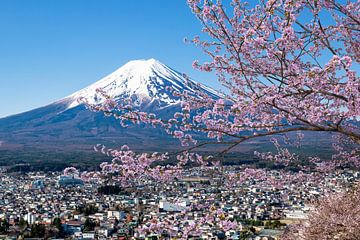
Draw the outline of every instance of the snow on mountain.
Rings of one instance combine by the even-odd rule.
[[[169,136],[164,130],[141,125],[131,125],[127,128],[122,128],[117,119],[107,117],[101,112],[89,111],[78,99],[85,98],[92,104],[101,104],[104,100],[96,90],[100,88],[113,98],[119,101],[130,97],[139,107],[143,111],[153,112],[158,116],[164,118],[171,118],[180,108],[179,104],[180,98],[174,96],[170,87],[174,90],[180,92],[188,91],[196,94],[194,87],[215,97],[219,96],[215,91],[193,81],[190,85],[188,80],[180,73],[154,59],[131,61],[97,82],[60,100],[39,108],[0,119],[0,139],[1,145],[0,150],[9,147],[18,146],[22,148],[62,149],[66,147],[75,150],[84,148],[91,149],[94,143],[113,144],[121,145],[126,144],[134,146],[137,150],[156,151],[173,149],[177,150],[177,140]]]
[[[174,97],[171,91],[166,87],[171,87],[174,91],[182,92],[186,90],[195,94],[195,91],[189,85],[187,81],[191,81],[194,85],[198,85],[204,91],[215,96],[219,95],[214,90],[199,84],[191,80],[186,80],[184,76],[181,74],[155,59],[150,59],[146,60],[134,60],[127,63],[112,73],[91,85],[81,90],[76,92],[64,99],[69,103],[68,109],[73,108],[79,105],[78,99],[83,98],[87,99],[90,104],[98,104],[105,100],[100,94],[96,92],[96,89],[102,89],[113,98],[118,99],[130,97],[134,99],[135,98],[137,103],[140,104],[146,102],[158,101],[162,107],[179,103],[179,98]]]

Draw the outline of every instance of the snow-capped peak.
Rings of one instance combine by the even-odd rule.
[[[130,61],[112,73],[91,85],[79,91],[78,91],[66,98],[67,102],[69,102],[68,108],[72,108],[79,105],[78,98],[86,98],[90,104],[101,103],[104,99],[100,97],[96,90],[98,89],[102,89],[111,97],[120,99],[130,97],[135,97],[140,104],[145,101],[149,102],[156,100],[164,106],[178,103],[179,99],[174,97],[168,87],[180,92],[187,90],[193,92],[194,90],[187,84],[187,80],[179,73],[155,59],[150,59],[146,60],[136,60]],[[204,90],[213,94],[216,95],[216,92],[211,89],[204,86]]]

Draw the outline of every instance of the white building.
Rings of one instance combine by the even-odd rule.
[[[307,219],[307,216],[305,212],[301,210],[292,210],[294,211],[289,211],[285,213],[286,217],[286,218],[291,219],[299,219],[299,220],[303,219]]]
[[[36,216],[32,213],[28,212],[30,213],[26,214],[24,220],[29,224],[34,224],[36,221]]]
[[[119,220],[123,219],[125,217],[125,213],[121,211],[113,211],[109,210],[111,211],[107,211],[107,217],[110,218],[115,218]]]
[[[186,210],[186,207],[187,203],[188,202],[184,201],[178,204],[174,204],[166,201],[160,201],[159,204],[159,211],[172,212],[181,212]]]

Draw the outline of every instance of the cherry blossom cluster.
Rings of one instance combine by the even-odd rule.
[[[326,196],[319,200],[314,209],[310,214],[305,224],[295,226],[285,233],[282,239],[316,240],[319,239],[360,239],[360,188],[358,187],[349,191],[335,194],[333,193]]]
[[[173,166],[165,163],[169,158],[167,153],[156,153],[149,154],[145,153],[137,154],[129,149],[127,145],[122,146],[120,150],[112,149],[108,149],[104,146],[99,144],[94,147],[96,151],[99,151],[113,158],[111,162],[104,162],[100,164],[101,172],[102,176],[110,176],[112,180],[117,182],[124,186],[129,186],[143,183],[148,180],[167,181],[176,177],[180,172],[179,166]]]
[[[238,172],[223,172],[218,174],[224,177],[224,184],[230,189],[235,189],[241,186],[245,186],[250,183],[255,187],[260,187],[278,189],[282,189],[288,185],[298,186],[300,187],[305,184],[309,184],[316,183],[320,181],[324,178],[324,174],[321,172],[313,172],[307,173],[302,171],[296,172],[291,172],[282,170],[274,171],[264,169],[246,168]],[[331,191],[328,189],[324,186],[322,190],[324,192]]]
[[[63,170],[63,174],[66,176],[74,176],[72,177],[76,176],[79,176],[79,171],[74,167],[68,167]]]

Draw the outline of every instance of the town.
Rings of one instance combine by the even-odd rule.
[[[110,239],[181,239],[186,233],[188,239],[277,239],[286,229],[286,224],[300,222],[306,219],[306,215],[310,208],[310,203],[327,192],[333,192],[350,187],[360,179],[360,173],[351,170],[323,175],[319,181],[296,181],[282,185],[266,184],[265,179],[246,178],[239,184],[225,183],[221,177],[207,176],[198,167],[185,170],[182,178],[166,183],[150,181],[142,186],[123,188],[108,182],[85,182],[73,176],[63,176],[61,172],[45,173],[41,172],[19,173],[6,173],[3,169],[0,175],[0,238],[5,239]],[[274,171],[267,171],[267,178],[278,181],[287,176]],[[225,167],[226,174],[240,173],[246,170],[233,167]],[[212,222],[208,219],[212,212],[216,212]],[[228,223],[226,228],[224,222]]]

